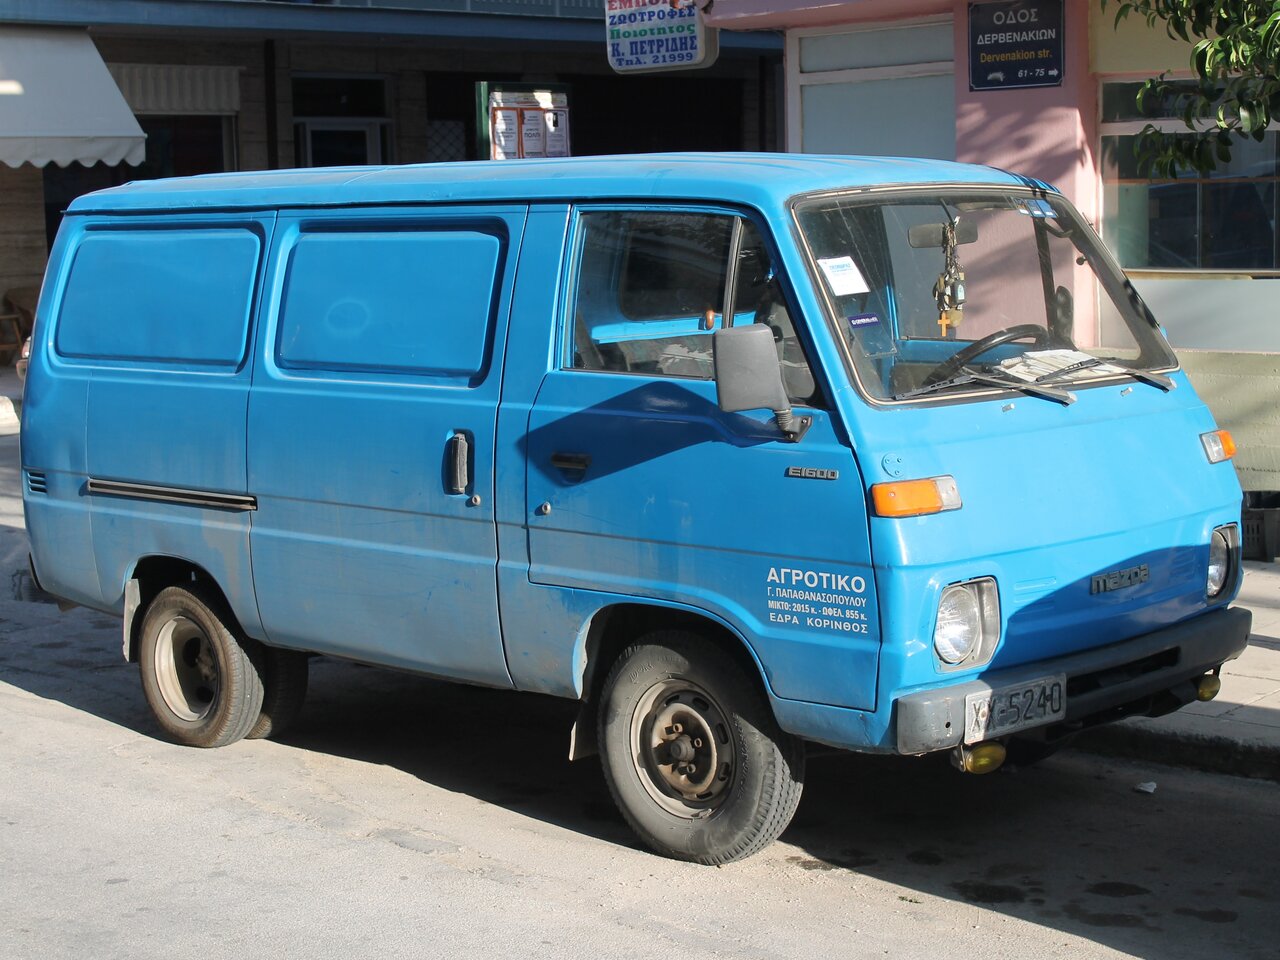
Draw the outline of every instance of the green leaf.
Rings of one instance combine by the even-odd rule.
[[[1190,59],[1190,65],[1193,71],[1202,77],[1207,76],[1210,67],[1213,45],[1211,41],[1204,40],[1197,43],[1193,48]]]
[[[1238,112],[1241,132],[1248,134],[1254,131],[1257,119],[1257,115],[1249,103],[1241,102],[1238,106]]]
[[[1275,9],[1260,31],[1260,49],[1263,57],[1280,57],[1280,5]]]

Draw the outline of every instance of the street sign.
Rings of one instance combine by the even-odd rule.
[[[1062,85],[1064,65],[1064,27],[1063,0],[998,0],[969,4],[969,36],[970,90],[979,91]]]
[[[605,0],[606,36],[609,64],[618,73],[647,73],[710,67],[718,57],[718,30],[706,28],[701,13],[693,0]]]

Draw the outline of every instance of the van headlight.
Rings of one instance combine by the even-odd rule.
[[[1211,537],[1206,582],[1206,594],[1209,601],[1219,597],[1232,581],[1235,569],[1238,544],[1238,529],[1234,523],[1215,528]]]
[[[995,579],[987,577],[950,585],[943,590],[939,601],[934,633],[934,652],[946,670],[979,665],[989,660],[998,642],[1000,626],[999,600]]]

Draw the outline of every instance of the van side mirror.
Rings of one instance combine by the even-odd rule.
[[[794,416],[783,380],[772,331],[765,324],[751,324],[746,326],[721,329],[714,332],[712,342],[719,408],[728,413],[759,409],[770,409],[787,442],[798,442],[811,424],[811,418]]]

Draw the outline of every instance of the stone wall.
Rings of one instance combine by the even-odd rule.
[[[1178,355],[1184,369],[1199,395],[1210,408],[1219,426],[1231,430],[1238,451],[1234,461],[1242,487],[1247,491],[1280,491],[1280,354],[1179,350]]]
[[[42,171],[28,164],[16,169],[0,163],[0,294],[15,287],[40,283],[42,277],[46,256]]]
[[[238,67],[241,108],[235,119],[236,167],[242,170],[269,169],[272,165],[267,101],[272,92],[266,72],[273,56],[277,136],[274,155],[278,167],[292,167],[295,155],[291,80],[294,73],[359,74],[389,77],[396,163],[422,162],[428,159],[428,123],[432,114],[428,74],[490,72],[531,82],[554,82],[561,75],[611,75],[604,58],[603,32],[599,51],[570,52],[533,48],[462,49],[438,43],[402,40],[330,42],[252,38],[207,40],[94,34],[93,39],[105,62],[171,65],[217,65]],[[0,164],[0,294],[12,287],[40,283],[47,255],[42,171],[28,165],[16,170]],[[757,58],[726,61],[696,75],[742,80],[744,93],[740,120],[743,150],[775,149],[777,133],[772,120],[767,121],[762,135],[761,111],[771,118],[776,97],[776,71],[761,76]]]

